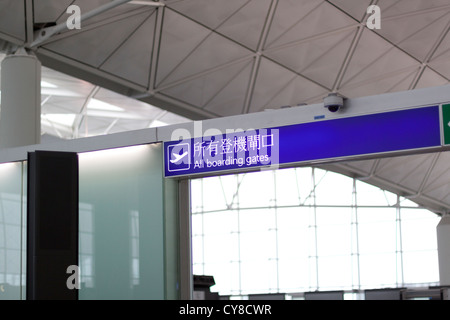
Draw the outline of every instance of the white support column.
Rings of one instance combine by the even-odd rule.
[[[38,59],[34,56],[23,54],[5,56],[1,66],[1,99],[0,122],[0,148],[31,145],[40,143],[41,125],[40,119],[41,109],[41,64]]]
[[[448,214],[442,217],[441,220],[437,226],[437,233],[438,255],[439,263],[440,285],[443,286],[450,286],[450,215]]]

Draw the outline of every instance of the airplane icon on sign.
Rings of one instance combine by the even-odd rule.
[[[187,150],[185,153],[184,151],[184,153],[180,155],[175,153],[172,153],[172,154],[175,158],[176,159],[170,160],[171,163],[175,163],[178,162],[188,154]]]
[[[190,170],[190,143],[177,143],[179,144],[169,145],[167,149],[167,167],[169,172],[177,171]]]

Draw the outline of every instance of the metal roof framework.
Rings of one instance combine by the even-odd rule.
[[[175,123],[251,113],[288,106],[320,103],[329,92],[336,92],[345,97],[352,98],[444,85],[450,81],[450,5],[447,0],[189,0],[131,1],[102,12],[81,23],[81,28],[71,30],[67,28],[36,44],[40,31],[52,26],[64,24],[70,16],[66,11],[70,5],[77,5],[85,13],[111,3],[107,0],[0,0],[0,40],[4,52],[13,52],[16,48],[24,47],[38,57],[46,68],[43,73],[49,80],[47,86],[43,85],[42,105],[44,127],[50,135],[70,138],[140,129],[162,122]],[[446,152],[330,164],[322,167],[356,177],[404,196],[440,214],[450,211],[449,156]],[[369,14],[366,10],[371,4],[381,7],[381,29],[369,29],[366,24]],[[54,114],[66,114],[69,125],[53,122]],[[93,109],[88,107],[92,99],[100,100],[120,109],[105,105]],[[158,1],[158,6],[146,4]]]

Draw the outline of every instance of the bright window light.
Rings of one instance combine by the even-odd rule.
[[[436,235],[436,226],[441,219],[438,215],[387,191],[346,176],[316,168],[302,167],[204,178],[191,180],[192,246],[193,274],[214,276],[215,284],[210,290],[221,295],[245,295],[259,293],[286,293],[294,296],[302,292],[342,290],[361,290],[388,287],[394,288],[403,287],[434,286],[439,283],[439,271]],[[345,300],[362,298],[360,291],[344,296]],[[329,196],[332,190],[338,193],[339,197]]]
[[[104,102],[94,98],[92,98],[89,103],[88,105],[88,109],[102,110],[107,111],[118,111],[123,112],[124,110],[123,108]]]
[[[46,81],[43,81],[42,79],[41,83],[41,87],[48,88],[57,88],[57,86],[53,84]]]
[[[61,125],[70,127],[73,126],[74,121],[76,116],[75,114],[46,114],[44,115],[47,120],[51,122],[56,123]]]

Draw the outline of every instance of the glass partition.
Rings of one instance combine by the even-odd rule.
[[[8,163],[0,164],[0,300],[16,300],[25,299],[25,283],[26,265],[25,260],[26,234],[25,230],[26,212],[26,164],[21,162]]]
[[[79,220],[80,280],[81,287],[79,293],[79,299],[176,299],[178,294],[177,287],[177,232],[176,205],[177,195],[175,182],[165,180],[163,176],[162,151],[160,144],[154,144],[99,151],[79,154],[80,194]]]

